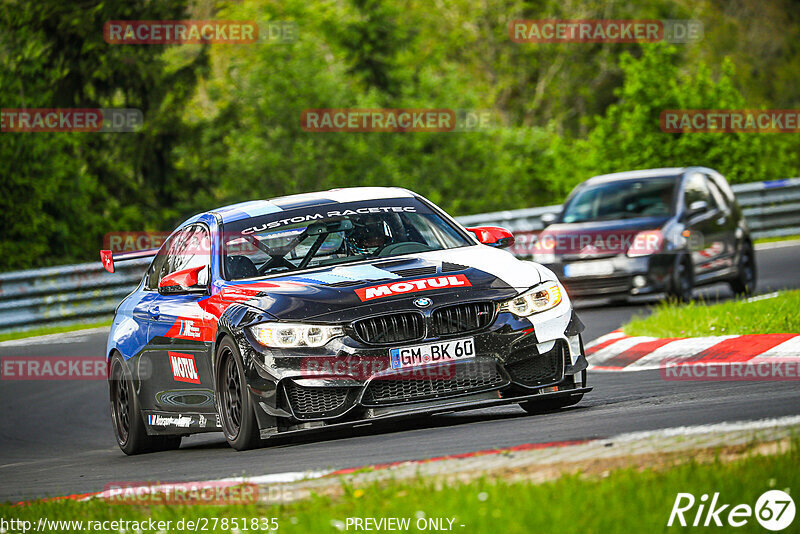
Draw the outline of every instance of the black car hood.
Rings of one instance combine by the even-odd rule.
[[[543,246],[549,242],[554,245],[552,251],[556,254],[578,254],[588,246],[594,248],[597,253],[614,253],[625,252],[625,250],[614,250],[614,248],[642,231],[661,229],[671,218],[662,216],[660,217],[652,217],[576,223],[559,223],[550,225],[538,235],[538,241]],[[603,249],[603,244],[610,248]],[[612,236],[611,241],[607,239]]]
[[[296,321],[313,319],[322,322],[350,321],[362,317],[400,310],[417,309],[414,300],[424,297],[432,300],[432,306],[469,300],[501,300],[510,298],[538,283],[551,273],[539,265],[519,260],[507,252],[480,245],[401,257],[382,258],[367,262],[335,266],[284,276],[229,283],[219,292],[222,300],[241,301],[267,312],[281,320]]]

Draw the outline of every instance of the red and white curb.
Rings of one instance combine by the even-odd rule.
[[[800,334],[769,334],[735,335],[681,338],[660,338],[641,336],[628,336],[618,329],[587,344],[586,353],[590,370],[603,371],[635,371],[664,369],[666,363],[675,364],[713,364],[789,362],[800,362]]]

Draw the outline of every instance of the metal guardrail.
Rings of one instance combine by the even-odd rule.
[[[99,261],[67,266],[12,272],[0,274],[0,332],[30,329],[45,325],[53,326],[110,319],[116,307],[127,294],[131,292],[140,280],[151,259],[135,260],[118,264],[116,274],[107,273]]]
[[[118,304],[138,283],[150,259],[135,260],[118,264],[116,274],[106,273],[98,258],[97,262],[0,274],[0,332],[30,329],[46,325],[71,324],[109,319]],[[755,237],[768,237],[800,234],[800,177],[781,180],[735,185],[733,189]],[[498,225],[516,232],[529,232],[543,229],[541,215],[548,213],[559,213],[561,205],[496,212],[459,217],[458,221],[465,226]]]

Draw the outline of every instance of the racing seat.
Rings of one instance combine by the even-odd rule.
[[[259,276],[257,268],[251,259],[246,256],[240,255],[231,255],[225,257],[225,271],[226,275],[229,280],[235,280],[255,277]]]

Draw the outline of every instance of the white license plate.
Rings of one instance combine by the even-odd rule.
[[[450,361],[475,358],[474,338],[464,339],[399,348],[390,349],[390,361],[392,369],[404,369]]]
[[[612,261],[589,261],[564,265],[564,276],[569,277],[592,276],[609,275],[614,272],[614,267]]]

